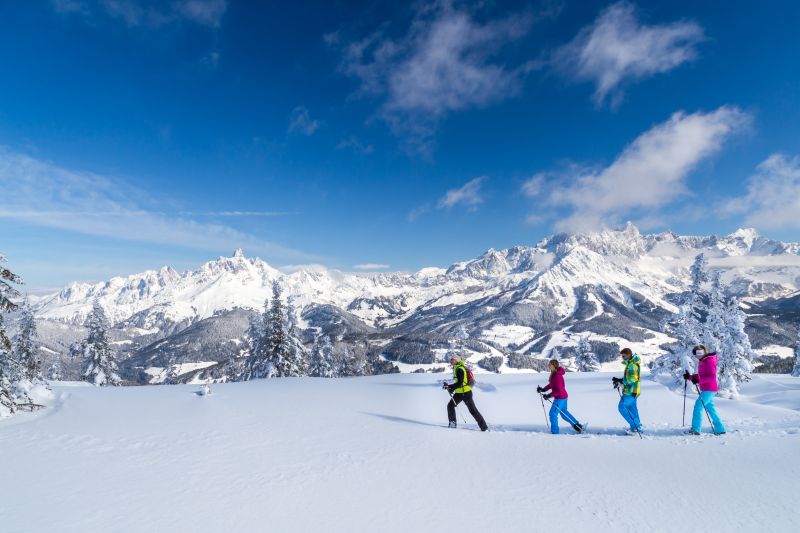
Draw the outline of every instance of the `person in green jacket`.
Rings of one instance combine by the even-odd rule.
[[[467,370],[464,362],[460,356],[455,355],[450,359],[450,363],[453,368],[454,382],[451,384],[444,383],[443,388],[447,390],[451,395],[451,399],[448,403],[447,408],[449,427],[454,428],[457,426],[456,415],[456,405],[463,401],[466,404],[469,411],[480,427],[481,431],[486,431],[489,427],[475,405],[472,396],[472,388],[469,383]]]
[[[619,353],[622,357],[625,368],[623,378],[612,377],[612,382],[615,388],[623,386],[621,397],[618,406],[619,412],[628,423],[630,427],[629,433],[641,433],[642,427],[639,416],[637,404],[637,399],[640,394],[640,359],[638,355],[634,354],[630,348],[625,348]]]

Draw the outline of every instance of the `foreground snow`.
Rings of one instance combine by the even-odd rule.
[[[655,383],[645,382],[639,408],[648,433],[645,439],[619,436],[622,421],[616,411],[617,394],[610,386],[610,374],[567,374],[571,411],[591,428],[589,436],[547,435],[535,385],[547,381],[544,374],[482,376],[476,402],[494,431],[487,433],[443,428],[447,396],[434,382],[441,374],[323,380],[303,378],[214,385],[210,396],[199,396],[199,386],[104,388],[57,385],[52,408],[0,421],[0,522],[2,531],[232,531],[421,532],[456,528],[468,531],[800,531],[800,516],[796,504],[800,431],[800,379],[783,376],[757,376],[737,402],[718,400],[718,408],[730,432],[724,437],[681,435],[682,398]]]

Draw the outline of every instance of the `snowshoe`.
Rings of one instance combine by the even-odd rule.
[[[684,432],[685,435],[691,435],[698,436],[702,433],[696,431],[692,429],[690,429]]]

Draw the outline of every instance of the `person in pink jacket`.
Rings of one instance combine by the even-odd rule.
[[[717,356],[716,352],[708,353],[706,347],[701,344],[693,348],[692,353],[698,360],[697,374],[690,374],[687,370],[683,376],[685,380],[691,380],[699,389],[699,395],[694,407],[692,421],[692,427],[689,433],[696,435],[700,434],[703,418],[703,410],[707,412],[712,421],[714,433],[718,435],[727,433],[725,428],[715,409],[714,400],[718,390],[717,373]]]
[[[555,434],[559,434],[558,419],[559,413],[565,421],[571,424],[574,430],[579,433],[583,432],[584,428],[567,409],[567,402],[568,396],[565,385],[564,378],[565,370],[559,364],[558,360],[553,359],[549,361],[550,375],[548,385],[544,387],[538,386],[536,391],[541,394],[550,390],[550,394],[544,394],[544,398],[548,400],[553,397],[552,404],[549,414],[551,429],[551,433]]]

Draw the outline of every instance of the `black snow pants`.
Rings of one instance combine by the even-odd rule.
[[[474,404],[472,390],[465,393],[455,393],[452,400],[448,402],[447,409],[449,422],[454,423],[456,422],[456,405],[462,402],[466,405],[470,413],[478,424],[481,430],[482,431],[486,431],[488,427],[483,417]]]

